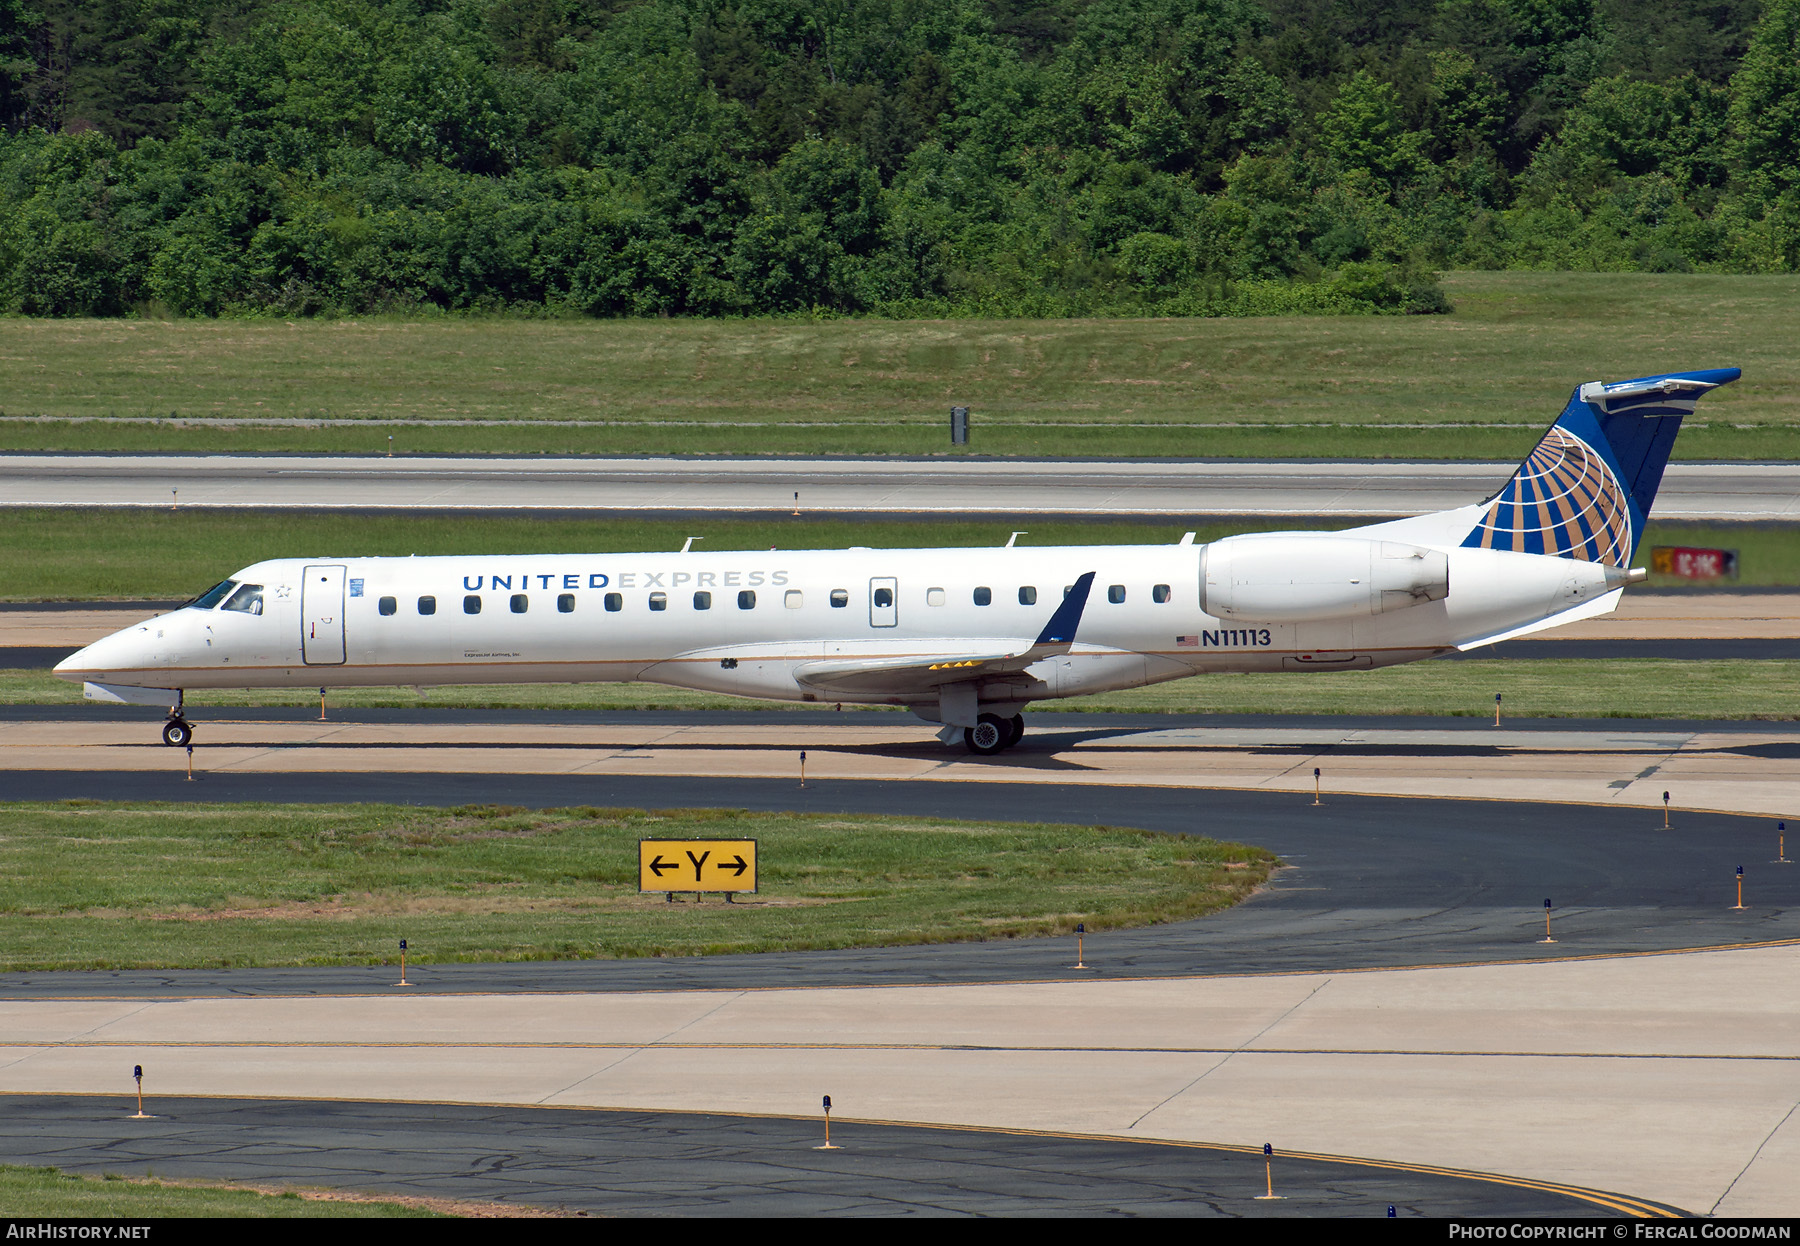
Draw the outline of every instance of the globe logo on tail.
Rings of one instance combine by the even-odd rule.
[[[1631,516],[1625,491],[1603,458],[1592,446],[1559,424],[1551,429],[1511,481],[1491,503],[1486,515],[1464,543],[1468,546],[1565,557],[1617,567],[1626,565],[1634,547]]]

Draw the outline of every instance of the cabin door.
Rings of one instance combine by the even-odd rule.
[[[897,626],[897,580],[892,577],[877,577],[870,580],[870,621],[872,627],[883,628]]]
[[[346,569],[343,565],[311,565],[304,569],[301,599],[303,661],[309,665],[337,665],[346,662],[345,636],[343,619]]]

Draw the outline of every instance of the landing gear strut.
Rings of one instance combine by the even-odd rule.
[[[183,717],[184,695],[183,690],[177,690],[175,704],[170,707],[169,716],[161,733],[165,745],[176,747],[184,747],[191,744],[193,736],[192,725]]]
[[[1018,743],[1024,733],[1023,717],[1017,714],[1005,720],[993,714],[981,714],[976,726],[964,729],[965,744],[971,752],[983,756],[994,755]]]

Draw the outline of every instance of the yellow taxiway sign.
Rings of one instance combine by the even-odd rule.
[[[701,840],[645,839],[639,841],[639,891],[757,892],[756,839]]]

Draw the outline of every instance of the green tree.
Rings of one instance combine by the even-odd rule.
[[[1800,188],[1800,0],[1770,0],[1739,69],[1730,82],[1730,120],[1733,133],[1732,156],[1747,190],[1766,201]]]
[[[1325,151],[1345,169],[1365,172],[1380,182],[1391,185],[1417,175],[1423,164],[1423,134],[1404,129],[1395,88],[1363,69],[1351,77],[1338,92],[1329,109],[1319,119],[1320,138]]]

